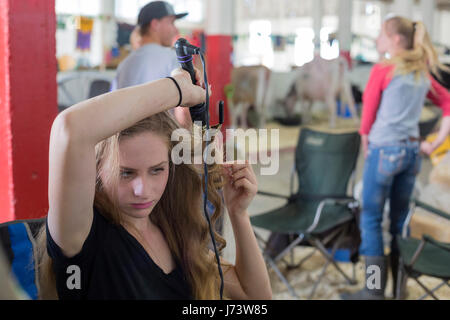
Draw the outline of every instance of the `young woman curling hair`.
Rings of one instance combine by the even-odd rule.
[[[214,254],[208,247],[210,241],[208,225],[202,209],[202,173],[192,165],[183,163],[176,165],[171,161],[171,151],[176,142],[171,141],[172,132],[180,127],[165,111],[179,103],[186,108],[205,101],[205,90],[200,86],[192,85],[189,74],[181,69],[173,72],[173,79],[179,84],[180,93],[172,79],[163,79],[109,93],[80,103],[60,113],[53,123],[50,140],[49,177],[49,210],[46,227],[40,233],[41,263],[40,297],[46,299],[218,299],[220,281]],[[208,176],[208,198],[216,209],[212,219],[212,224],[222,212],[222,202],[217,189],[223,186],[224,202],[227,208],[236,240],[236,265],[223,261],[224,297],[234,299],[271,299],[271,289],[266,267],[250,225],[247,209],[257,190],[256,180],[251,165],[231,163],[211,167]],[[221,249],[226,242],[216,234]]]
[[[384,253],[381,222],[386,199],[390,200],[390,232],[392,236],[390,256],[395,292],[397,283],[397,270],[399,255],[396,238],[401,232],[409,209],[409,205],[415,182],[415,178],[420,169],[421,161],[420,150],[428,155],[439,146],[450,132],[450,94],[430,74],[439,75],[438,68],[446,68],[438,62],[438,57],[422,22],[415,22],[402,17],[389,17],[384,22],[376,44],[381,57],[388,53],[389,57],[373,67],[363,98],[363,111],[360,132],[362,136],[363,149],[366,157],[363,178],[363,207],[360,226],[362,241],[360,249],[361,254],[366,257],[366,277],[370,277],[372,273],[367,268],[377,266],[380,271],[380,286],[366,287],[353,295],[344,295],[348,299],[383,299],[387,276],[387,260]],[[443,110],[443,119],[437,139],[432,143],[424,142],[420,144],[419,127],[420,116],[426,97]]]

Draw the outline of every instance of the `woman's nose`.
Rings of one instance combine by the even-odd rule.
[[[147,189],[145,185],[146,183],[142,177],[137,177],[133,182],[133,194],[140,197],[144,196]]]

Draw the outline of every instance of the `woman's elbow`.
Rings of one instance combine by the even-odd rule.
[[[82,125],[78,122],[74,113],[67,109],[57,115],[53,122],[51,129],[50,139],[50,143],[58,143],[65,142],[65,143],[76,140],[81,138],[83,134]]]
[[[255,292],[246,294],[246,296],[245,300],[272,300],[272,290],[270,285],[269,283],[268,287],[261,289],[261,288]]]
[[[270,287],[262,294],[262,298],[261,296],[260,300],[272,300],[272,289]]]

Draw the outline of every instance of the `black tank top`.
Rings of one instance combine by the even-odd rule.
[[[94,214],[92,226],[80,252],[71,258],[66,257],[59,246],[53,240],[47,227],[47,251],[53,262],[53,267],[56,278],[56,288],[60,299],[143,299],[168,300],[192,299],[191,289],[179,265],[171,272],[167,274],[153,261],[139,242],[123,227],[110,222],[94,208]]]

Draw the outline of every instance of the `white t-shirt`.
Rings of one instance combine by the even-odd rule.
[[[115,89],[119,89],[142,84],[147,82],[152,81],[169,76],[173,70],[180,67],[176,55],[175,50],[172,48],[162,46],[158,44],[151,43],[143,46],[133,52],[121,62],[117,70],[117,73],[115,81]]]

